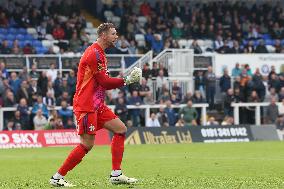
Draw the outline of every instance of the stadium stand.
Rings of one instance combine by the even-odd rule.
[[[267,53],[283,53],[284,37],[284,14],[280,2],[269,4],[264,1],[257,4],[234,1],[215,1],[204,3],[194,3],[187,1],[183,1],[175,3],[164,1],[154,1],[150,3],[139,1],[133,4],[132,1],[114,1],[114,4],[102,4],[100,11],[95,16],[103,21],[113,22],[118,28],[120,35],[116,48],[107,50],[109,54],[144,54],[150,50],[156,55],[168,48],[193,49],[195,54],[210,52],[225,54],[230,53],[234,54]],[[183,124],[182,116],[176,110],[172,113],[171,104],[185,104],[189,101],[196,103],[210,102],[211,115],[215,116],[220,123],[223,118],[228,122],[232,122],[232,107],[228,106],[232,102],[270,102],[271,90],[275,92],[279,102],[283,102],[284,78],[283,72],[277,73],[272,68],[267,79],[256,70],[251,70],[249,66],[236,68],[233,75],[224,74],[221,78],[217,78],[214,72],[206,72],[202,71],[195,73],[195,90],[186,94],[181,88],[180,84],[167,81],[168,71],[161,63],[156,65],[146,65],[143,75],[146,79],[143,85],[133,85],[128,88],[122,88],[107,94],[107,102],[117,109],[133,103],[133,94],[141,104],[166,104],[166,108],[157,110],[157,118],[162,126],[168,125]],[[38,7],[30,2],[21,4],[16,1],[12,1],[0,6],[0,55],[19,55],[32,54],[45,55],[49,54],[71,55],[80,55],[88,45],[97,39],[97,29],[92,22],[86,20],[76,2],[70,3],[63,1],[43,2]],[[48,122],[45,128],[75,128],[70,123],[70,115],[66,108],[72,105],[72,99],[74,92],[76,68],[66,70],[62,75],[51,69],[44,71],[38,69],[36,64],[31,64],[32,71],[28,73],[10,70],[5,68],[5,61],[1,59],[0,74],[0,106],[5,107],[16,107],[20,114],[20,121],[14,119],[14,112],[5,112],[5,124],[3,128],[7,129],[7,123],[14,122],[14,129],[34,129],[33,117],[38,114],[45,116]],[[130,120],[134,121],[135,126],[140,119],[141,125],[145,125],[144,117],[136,110],[128,110],[122,117],[131,126]],[[242,123],[253,123],[254,109],[247,109],[243,108],[239,111],[247,112],[246,117],[242,117]],[[218,106],[214,106],[214,98],[216,86],[221,89],[223,100]],[[53,106],[58,106],[59,110],[50,112],[46,109],[42,113],[34,107],[39,105],[41,107],[49,106],[52,110]],[[26,99],[28,108],[22,108],[19,104],[22,99]],[[193,124],[200,124],[201,112],[197,109],[198,115]],[[266,120],[262,122],[276,122],[276,119]],[[157,92],[153,90],[153,85],[157,86]],[[49,124],[51,119],[53,125]],[[131,63],[126,65],[131,67]],[[36,128],[44,128],[40,126]]]

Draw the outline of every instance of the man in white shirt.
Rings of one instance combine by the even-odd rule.
[[[55,68],[55,63],[53,63],[50,65],[50,69],[47,70],[47,77],[51,77],[52,81],[53,82],[54,82],[57,76],[57,70]]]
[[[150,119],[147,120],[146,127],[160,127],[160,124],[157,118],[155,113],[152,113]]]

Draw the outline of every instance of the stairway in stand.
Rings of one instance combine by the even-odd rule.
[[[82,10],[82,13],[84,17],[85,17],[87,22],[91,22],[92,23],[94,27],[98,27],[102,22],[94,16],[91,14],[86,10]]]

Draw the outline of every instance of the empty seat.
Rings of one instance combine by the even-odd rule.
[[[20,34],[19,34],[17,36],[16,34],[16,39],[20,40],[24,40],[24,35]]]
[[[135,36],[135,40],[138,41],[145,41],[145,38],[143,34],[136,34]]]
[[[5,38],[8,40],[12,40],[12,41],[16,39],[16,36],[12,34],[8,34],[8,36],[7,34]]]
[[[49,40],[43,40],[42,43],[43,46],[47,48],[51,47],[53,45],[51,41]]]
[[[26,34],[27,32],[28,31],[24,28],[19,28],[18,30],[18,34]]]
[[[10,34],[17,34],[17,29],[13,28],[10,28],[6,31]]]

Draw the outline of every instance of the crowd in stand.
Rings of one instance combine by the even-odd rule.
[[[284,37],[284,19],[283,4],[279,1],[273,3],[269,2],[254,4],[236,1],[210,1],[202,2],[179,1],[175,2],[163,1],[149,2],[151,1],[138,1],[133,0],[129,1],[116,1],[112,4],[105,4],[101,12],[101,16],[104,17],[104,11],[112,11],[115,16],[121,17],[121,21],[119,24],[119,29],[120,33],[126,36],[127,41],[134,41],[136,34],[144,34],[146,43],[146,51],[152,49],[156,54],[167,48],[180,48],[178,41],[179,39],[209,39],[214,41],[213,46],[203,50],[196,40],[193,40],[190,48],[194,49],[195,53],[201,53],[205,50],[210,51],[215,51],[221,53],[268,53],[268,49],[265,45],[271,45],[276,53],[283,53],[283,41],[280,40]],[[146,22],[141,24],[138,19],[140,15],[146,17]]]
[[[59,40],[57,45],[60,47],[60,53],[62,54],[70,52],[83,52],[88,45],[89,39],[89,35],[85,32],[86,22],[85,17],[80,12],[80,10],[76,3],[68,3],[68,1],[53,1],[49,3],[42,1],[41,5],[37,7],[30,1],[20,3],[16,1],[7,1],[7,3],[0,7],[0,28],[6,28],[10,27],[19,28],[35,28],[37,33],[37,39],[42,40],[47,39],[47,35],[51,34],[55,40]],[[29,43],[22,48],[18,45],[18,40],[15,40],[12,45],[8,45],[8,40],[3,40],[0,49],[0,54],[36,54],[34,47]],[[54,54],[53,49],[51,47],[45,54]]]

